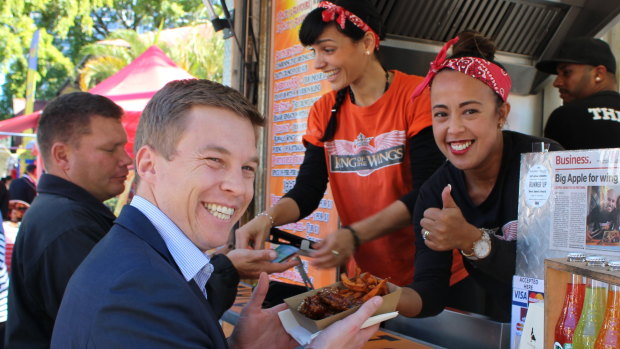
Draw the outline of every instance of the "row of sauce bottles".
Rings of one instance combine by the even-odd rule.
[[[554,349],[620,349],[620,285],[609,285],[600,281],[579,275],[572,274],[572,279],[567,285],[564,304],[555,328]],[[608,265],[610,270],[620,270],[620,262],[612,262],[606,263],[603,257],[587,257],[592,261],[591,265]]]

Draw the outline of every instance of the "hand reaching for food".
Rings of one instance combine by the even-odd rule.
[[[242,249],[247,248],[262,249],[269,234],[269,230],[272,226],[271,218],[266,215],[259,215],[235,231],[235,235],[236,247]]]
[[[351,234],[346,228],[342,228],[331,233],[323,240],[314,244],[313,247],[316,250],[311,254],[312,259],[311,264],[316,267],[321,268],[332,268],[344,264],[353,253],[355,244]]]

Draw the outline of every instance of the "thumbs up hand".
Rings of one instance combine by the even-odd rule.
[[[431,249],[437,251],[446,251],[454,249],[468,249],[472,246],[473,242],[479,239],[480,233],[478,229],[466,221],[461,210],[453,199],[451,192],[451,185],[449,184],[442,190],[442,208],[429,208],[424,211],[424,215],[420,222],[422,229],[421,233],[425,239],[425,244]]]
[[[452,197],[451,192],[451,185],[449,184],[443,189],[442,193],[442,197],[443,209],[453,209],[455,208],[460,210]]]

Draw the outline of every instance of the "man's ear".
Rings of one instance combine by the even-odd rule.
[[[603,80],[607,78],[607,68],[603,65],[597,65],[599,66],[595,66],[592,71],[593,71],[595,81],[597,82],[601,82]]]
[[[50,156],[53,166],[58,168],[66,172],[70,169],[71,165],[72,147],[65,143],[61,142],[57,142],[52,145],[50,152]]]
[[[137,175],[143,180],[147,182],[152,182],[156,173],[156,163],[157,155],[154,150],[150,146],[146,145],[140,148],[135,156],[136,170]]]

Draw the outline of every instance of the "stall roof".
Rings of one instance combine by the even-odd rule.
[[[387,39],[384,45],[388,54],[383,56],[393,56],[392,50],[410,57],[401,61],[415,64],[416,68],[404,70],[413,73],[424,75],[430,62],[443,44],[461,31],[468,29],[477,30],[494,39],[498,48],[498,60],[506,65],[511,76],[518,76],[513,86],[513,92],[520,94],[536,93],[546,78],[546,74],[538,73],[533,65],[539,60],[551,57],[565,38],[575,36],[597,36],[617,22],[620,11],[620,1],[600,0],[402,0],[372,0],[380,12],[386,24]]]

